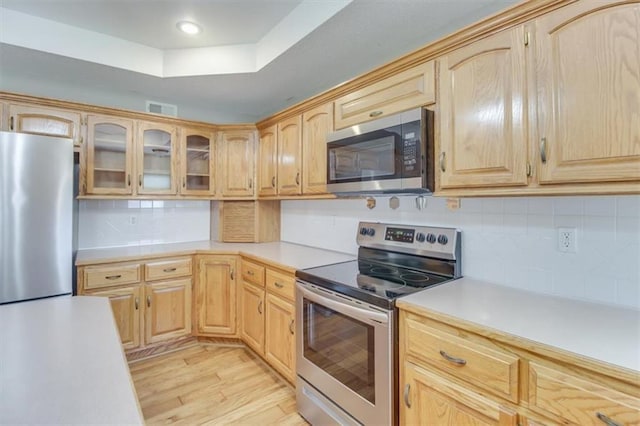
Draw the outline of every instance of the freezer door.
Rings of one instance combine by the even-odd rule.
[[[72,284],[73,144],[71,139],[67,139],[7,132],[0,132],[0,304],[71,293]]]

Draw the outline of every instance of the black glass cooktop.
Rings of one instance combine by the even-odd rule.
[[[305,281],[355,298],[375,305],[389,309],[393,308],[395,299],[450,280],[450,277],[430,273],[366,260],[356,260],[301,270],[296,273],[297,277]]]

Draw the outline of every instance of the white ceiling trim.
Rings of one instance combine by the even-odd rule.
[[[304,0],[265,35],[258,43],[249,44],[182,49],[169,49],[165,50],[154,48],[115,37],[79,28],[0,7],[0,42],[8,44],[100,64],[158,77],[170,77],[246,73],[257,72],[314,30],[349,4],[352,0]]]

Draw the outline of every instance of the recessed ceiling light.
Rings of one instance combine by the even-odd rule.
[[[179,21],[176,26],[179,30],[185,33],[190,35],[194,35],[199,34],[202,30],[200,26],[192,22],[188,21]]]

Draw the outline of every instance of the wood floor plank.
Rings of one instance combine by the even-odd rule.
[[[195,346],[149,359],[132,362],[130,366],[131,373],[146,423],[150,425],[171,424],[193,425],[210,424],[258,425],[263,426],[272,424],[295,425],[308,425],[296,410],[294,389],[252,352],[241,346],[220,346],[202,343]]]

